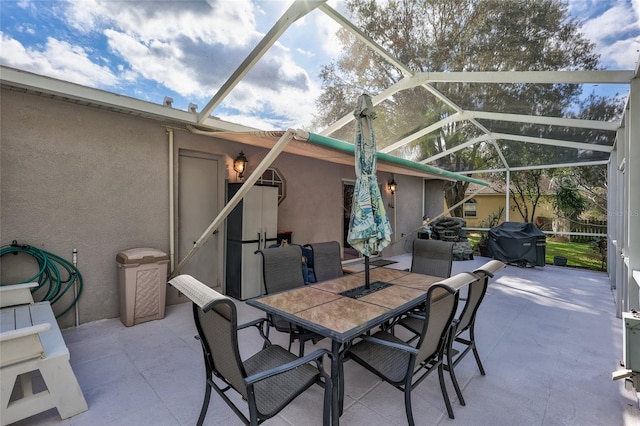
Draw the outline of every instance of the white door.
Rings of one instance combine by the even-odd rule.
[[[178,186],[178,258],[179,262],[187,254],[211,223],[220,211],[218,200],[219,161],[204,154],[181,151],[179,155]],[[208,240],[192,257],[183,268],[181,273],[191,275],[202,282],[213,287],[219,285],[218,274],[218,238],[219,232],[216,231]]]

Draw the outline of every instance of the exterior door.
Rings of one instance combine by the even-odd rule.
[[[219,202],[219,172],[220,164],[218,160],[209,155],[181,150],[179,156],[178,183],[178,262],[187,254],[220,211]],[[198,250],[183,268],[181,273],[189,274],[209,286],[214,287],[219,285],[218,244],[219,232],[214,230],[214,235]]]
[[[360,253],[357,250],[353,249],[347,241],[352,207],[352,202],[355,185],[355,181],[351,181],[343,180],[343,212],[342,219],[343,239],[343,256],[345,260],[353,259],[360,257]]]

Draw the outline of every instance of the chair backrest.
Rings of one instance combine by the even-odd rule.
[[[340,244],[336,241],[331,241],[327,242],[313,243],[305,245],[311,248],[313,259],[313,269],[316,281],[324,281],[343,276],[343,273],[341,259],[341,251]]]
[[[437,240],[425,239],[415,239],[413,245],[413,250],[411,272],[435,276],[445,278],[449,278],[451,275],[453,256],[453,249],[454,243]]]
[[[493,277],[495,273],[506,266],[505,263],[498,260],[491,260],[475,270],[474,273],[482,275],[488,278]]]
[[[468,285],[470,286],[464,307],[458,318],[458,322],[456,328],[456,334],[461,333],[471,325],[475,319],[477,311],[486,293],[488,285],[489,278],[493,276],[497,270],[503,268],[505,264],[497,260],[493,260],[486,263],[482,266],[473,272],[479,278]]]
[[[463,287],[476,280],[477,277],[470,273],[464,272],[437,283],[430,287],[426,297],[425,321],[423,323],[423,329],[416,347],[419,351],[416,361],[416,365],[432,357],[437,353],[443,351],[446,343],[447,334],[455,315],[457,308],[459,296],[459,290]]]
[[[305,282],[302,265],[302,248],[298,245],[291,245],[259,250],[255,252],[262,256],[262,267],[265,290],[267,294],[278,292],[304,286]]]
[[[244,381],[246,374],[239,353],[237,335],[237,308],[231,299],[217,292],[189,275],[179,275],[168,282],[192,301],[195,325],[201,342],[206,361],[217,376],[222,378],[246,399],[247,393]]]

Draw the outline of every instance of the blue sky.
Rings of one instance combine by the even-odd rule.
[[[165,96],[173,97],[173,107],[186,110],[191,102],[202,108],[288,6],[292,1],[211,0],[200,1],[40,0],[0,0],[0,64],[161,104]],[[320,92],[319,69],[337,55],[339,47],[333,35],[339,26],[319,11],[314,11],[287,31],[213,114],[224,119],[265,129],[296,127],[306,127],[315,112],[314,100]],[[603,65],[608,69],[635,69],[640,47],[640,0],[570,0],[569,11],[580,23],[582,32],[595,43]],[[341,10],[340,1],[329,1],[333,8]]]

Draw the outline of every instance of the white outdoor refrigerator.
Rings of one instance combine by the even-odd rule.
[[[277,242],[278,187],[272,186],[254,185],[248,192],[243,199],[233,210],[226,220],[226,293],[230,296],[242,300],[258,296],[264,293],[261,258],[260,254],[255,254],[255,250],[267,248]],[[228,188],[228,199],[234,196],[241,186],[241,183],[229,183]]]

